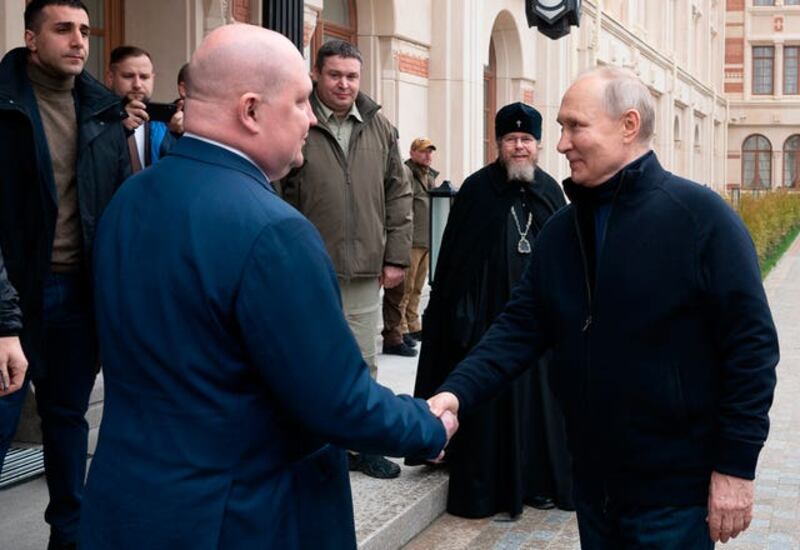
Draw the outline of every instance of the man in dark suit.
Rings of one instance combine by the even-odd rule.
[[[342,448],[389,455],[438,456],[455,427],[454,416],[433,417],[424,401],[395,395],[372,380],[342,312],[336,277],[320,236],[310,223],[275,194],[270,183],[303,162],[302,146],[311,124],[316,122],[308,101],[311,85],[301,55],[286,38],[262,28],[239,24],[217,29],[206,38],[193,57],[186,106],[186,134],[164,160],[130,179],[109,207],[100,225],[96,261],[98,326],[105,371],[106,407],[96,455],[89,474],[80,548],[356,548],[346,455]]]

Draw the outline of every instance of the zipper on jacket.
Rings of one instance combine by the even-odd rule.
[[[586,252],[586,248],[578,219],[577,208],[573,210],[573,219],[577,234],[584,270],[584,280],[587,292],[587,314],[581,331],[584,335],[585,379],[585,392],[584,407],[589,419],[591,414],[591,394],[590,390],[592,372],[591,363],[590,336],[589,331],[592,325],[597,292],[599,269],[602,251],[605,247],[605,240],[618,194],[624,183],[625,173],[622,173],[619,185],[612,198],[607,219],[604,227],[601,242],[603,248],[596,254],[595,265],[595,281],[593,289],[589,275],[589,267]]]
[[[578,239],[584,270],[584,279],[587,295],[587,314],[581,332],[586,333],[590,327],[592,322],[593,298],[592,286],[589,277],[589,269],[584,242],[580,226],[578,221],[577,208],[573,210],[574,215],[573,219]]]

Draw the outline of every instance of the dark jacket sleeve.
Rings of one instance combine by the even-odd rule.
[[[0,252],[0,337],[7,336],[18,335],[22,329],[22,316],[17,293],[8,279],[1,249]]]
[[[459,363],[437,392],[451,392],[458,398],[461,412],[495,396],[504,386],[528,368],[536,363],[539,357],[549,346],[552,336],[550,332],[551,323],[546,322],[545,306],[539,289],[536,251],[534,247],[534,255],[504,310],[476,346],[463,361]]]
[[[384,264],[405,267],[410,266],[410,255],[412,243],[413,227],[412,219],[413,197],[411,179],[407,178],[399,151],[397,141],[394,135],[388,135],[389,145],[389,150],[384,181],[386,245],[384,255]]]
[[[265,228],[255,244],[243,273],[236,304],[236,315],[247,352],[274,396],[289,413],[311,431],[341,447],[369,453],[396,456],[435,457],[445,445],[445,433],[442,423],[430,413],[425,401],[407,396],[395,396],[391,391],[372,380],[342,311],[337,280],[321,239],[309,222],[300,218],[293,218]]]
[[[762,283],[756,253],[751,239],[741,219],[715,195],[712,199],[716,204],[704,210],[704,215],[717,211],[701,241],[699,262],[701,286],[709,298],[709,318],[714,325],[716,346],[721,355],[721,375],[717,416],[717,436],[714,469],[722,473],[748,479],[754,478],[758,455],[767,437],[769,426],[768,412],[773,399],[776,377],[775,369],[779,359],[778,338]]]

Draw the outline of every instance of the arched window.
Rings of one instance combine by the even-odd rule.
[[[800,187],[800,133],[789,137],[785,142],[783,150],[784,162],[784,186],[789,187],[796,188]]]
[[[323,10],[319,16],[311,44],[311,59],[313,64],[316,58],[317,51],[321,45],[332,39],[341,39],[357,46],[357,14],[355,0],[325,0]]]
[[[742,148],[742,185],[746,188],[767,188],[771,187],[771,170],[772,150],[771,145],[768,139],[761,135],[751,135],[744,142]]]

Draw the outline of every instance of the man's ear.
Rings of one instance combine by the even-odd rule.
[[[320,75],[316,67],[317,66],[313,66],[311,71],[310,76],[313,82],[318,82]]]
[[[32,30],[26,29],[24,33],[24,39],[26,47],[30,52],[37,52],[36,39],[36,33]]]
[[[242,95],[239,99],[237,106],[237,112],[240,123],[251,133],[256,134],[260,131],[258,121],[258,107],[262,101],[260,95],[250,92]]]
[[[626,143],[632,143],[638,140],[638,138],[641,128],[641,117],[639,112],[635,109],[630,109],[623,113],[621,121],[623,129],[623,141]]]
[[[112,73],[111,69],[107,69],[105,72],[105,84],[108,88],[112,88],[113,73]]]

